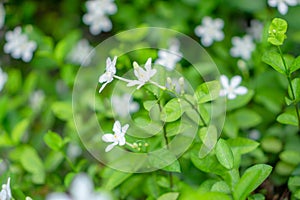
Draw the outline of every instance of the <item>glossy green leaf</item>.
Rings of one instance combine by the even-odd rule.
[[[288,25],[286,21],[284,19],[278,18],[274,18],[271,23],[270,28],[269,26],[269,31],[268,42],[269,42],[274,45],[278,46],[283,44],[283,43],[286,38],[286,34],[285,34],[287,30]]]
[[[266,51],[263,55],[262,57],[262,61],[269,65],[273,68],[278,72],[282,74],[286,75],[286,70],[283,63],[282,59],[279,53],[275,51],[271,50],[272,51]]]
[[[171,122],[175,121],[180,118],[183,113],[183,111],[181,107],[181,103],[180,102],[181,100],[177,98],[173,98],[168,102],[167,103],[163,108],[161,114],[161,119],[166,122]]]
[[[170,193],[166,193],[160,196],[157,200],[177,200],[177,199],[179,195],[179,193],[175,192],[168,192]]]
[[[211,82],[206,82],[202,84],[196,89],[195,94],[194,93],[195,98],[199,104],[202,103],[208,102],[214,100],[219,97],[220,85],[219,81],[209,81]]]
[[[53,150],[58,151],[62,148],[63,144],[62,138],[58,134],[51,131],[47,131],[49,132],[44,136],[44,140],[45,142],[48,146],[49,147]]]
[[[257,164],[247,169],[244,173],[239,181],[235,187],[233,191],[233,194],[234,200],[245,200],[251,192],[255,190],[270,174],[272,170],[272,167],[268,165],[264,164]]]
[[[200,147],[199,153],[199,157],[202,158],[203,158],[211,152],[217,142],[218,136],[218,135],[216,127],[212,125],[207,128],[205,127],[200,129],[199,134],[200,138],[202,142],[201,149]]]
[[[245,154],[250,152],[256,149],[259,145],[259,143],[253,140],[245,138],[239,137],[232,139],[228,139],[227,142],[230,146],[233,149],[237,151],[241,154]]]
[[[216,145],[216,154],[217,158],[221,165],[228,169],[232,169],[233,168],[234,160],[233,154],[231,149],[229,145],[227,144],[226,140],[220,138]]]

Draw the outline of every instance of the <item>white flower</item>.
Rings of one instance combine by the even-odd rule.
[[[6,15],[4,7],[2,3],[0,3],[0,30],[4,25],[5,19],[5,15]]]
[[[149,59],[146,61],[145,67],[146,71],[137,64],[139,63],[133,62],[134,72],[135,76],[139,79],[137,80],[133,80],[128,83],[127,86],[131,86],[138,85],[137,89],[140,89],[145,83],[149,81],[151,77],[153,77],[156,73],[156,69],[152,69],[151,66],[151,58],[147,58]]]
[[[11,200],[12,196],[10,186],[10,178],[8,178],[7,183],[8,184],[3,184],[2,186],[2,190],[0,192],[0,200]]]
[[[252,36],[254,40],[259,41],[260,41],[262,37],[263,25],[260,21],[256,20],[251,20],[250,22],[250,26],[247,30],[247,33]]]
[[[116,55],[112,61],[110,61],[112,60],[108,57],[106,61],[106,72],[99,77],[99,81],[100,83],[104,83],[100,89],[99,92],[100,94],[103,89],[104,89],[107,84],[113,81],[113,78],[116,73],[116,66],[115,68],[117,58]]]
[[[239,86],[242,80],[243,79],[239,76],[235,76],[229,81],[228,77],[224,75],[221,75],[220,80],[222,88],[220,91],[220,96],[227,96],[229,100],[230,99],[235,99],[237,95],[243,95],[247,93],[248,91],[248,89],[247,88],[243,86]]]
[[[125,118],[126,117],[131,113],[138,111],[139,108],[139,104],[136,102],[134,102],[131,95],[126,93],[122,96],[112,96],[111,100],[112,104],[112,107],[116,114],[121,117]]]
[[[278,11],[283,15],[285,15],[288,11],[288,6],[296,6],[298,4],[297,0],[268,0],[268,2],[269,6],[273,7],[277,7]]]
[[[97,35],[103,31],[110,31],[112,27],[112,24],[110,20],[107,16],[116,13],[117,9],[116,5],[113,0],[90,0],[86,2],[87,13],[83,16],[83,21],[86,25],[90,25],[90,31],[93,35]]]
[[[94,191],[94,185],[91,179],[85,174],[82,173],[75,176],[70,187],[70,196],[64,193],[52,193],[47,196],[46,200],[111,200],[111,198],[107,195],[103,193],[95,192]]]
[[[8,31],[5,35],[5,36],[7,43],[5,43],[4,48],[4,52],[11,55],[13,58],[17,59],[21,58],[24,62],[28,62],[32,59],[33,53],[37,47],[37,46],[36,42],[32,41],[29,41],[27,35],[21,33],[21,27],[17,27],[12,31]]]
[[[90,63],[92,59],[92,54],[90,55],[91,52],[93,48],[86,39],[81,39],[75,46],[68,55],[68,61],[69,59],[72,63],[84,66],[88,66]]]
[[[68,158],[69,158],[74,161],[76,158],[82,154],[82,150],[78,144],[74,142],[70,142],[67,148],[67,154]]]
[[[32,95],[30,96],[29,103],[31,108],[36,110],[40,109],[44,100],[45,96],[44,92],[41,90],[36,90],[38,91],[34,91]]]
[[[105,152],[111,151],[113,147],[117,145],[121,146],[125,145],[126,142],[125,135],[126,132],[129,127],[129,125],[127,124],[122,127],[119,121],[115,121],[113,128],[113,130],[114,134],[105,134],[102,136],[102,140],[105,142],[112,142],[112,144],[108,145],[105,150]]]
[[[158,58],[155,63],[163,66],[168,70],[170,71],[174,69],[176,65],[177,62],[181,60],[182,54],[179,50],[180,46],[179,45],[179,41],[177,40],[171,40],[171,44],[168,50],[159,50],[158,53]]]
[[[197,26],[195,29],[195,34],[199,37],[201,37],[201,42],[204,46],[208,46],[212,45],[213,41],[222,41],[224,38],[224,34],[222,30],[224,26],[224,22],[222,19],[218,18],[214,20],[211,17],[207,16],[205,17],[204,17],[202,21],[202,25]]]
[[[254,51],[255,47],[255,45],[251,37],[252,36],[246,35],[245,36],[241,38],[239,37],[233,37],[232,40],[233,47],[230,50],[230,52],[231,56],[236,57],[240,57],[245,60],[249,60],[251,57],[252,51]]]
[[[2,71],[1,66],[0,69],[0,90],[1,92],[4,86],[7,81],[8,77],[6,73]]]

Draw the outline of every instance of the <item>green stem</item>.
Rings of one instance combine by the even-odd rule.
[[[280,47],[278,46],[277,46],[283,63],[285,69],[286,75],[290,89],[291,89],[292,98],[293,102],[296,98],[292,85],[291,77],[286,63],[282,52]],[[300,131],[300,118],[299,109],[297,103],[293,103],[296,111],[296,113],[298,120],[298,128]]]
[[[71,160],[70,160],[66,154],[67,153],[61,152],[69,165],[71,167],[74,172],[78,172],[77,171]]]

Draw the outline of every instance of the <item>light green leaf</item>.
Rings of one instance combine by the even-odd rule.
[[[292,92],[290,87],[288,88],[288,92],[290,99],[293,99],[294,101],[294,98],[296,103],[300,101],[300,78],[296,78],[292,80],[292,83],[293,93]],[[294,93],[294,96],[293,94]]]
[[[236,122],[240,128],[248,128],[253,127],[261,123],[262,119],[260,115],[259,115],[254,111],[247,108],[243,108],[245,109],[241,109],[237,110],[234,114],[234,117],[236,121]]]
[[[259,145],[259,143],[253,140],[241,137],[239,137],[232,139],[228,139],[227,142],[230,146],[233,149],[237,151],[241,154],[245,154],[250,152],[256,149]]]
[[[222,139],[219,139],[216,146],[216,154],[217,158],[221,165],[228,169],[232,169],[233,168],[234,160],[233,154],[231,149],[229,145],[227,144],[226,140]]]
[[[297,115],[295,110],[289,110],[279,115],[276,120],[281,123],[283,124],[287,124],[291,125],[298,126],[298,120]]]
[[[282,59],[279,53],[275,51],[271,50],[264,53],[262,57],[262,61],[274,68],[276,71],[282,74],[286,75],[286,70],[283,63]]]
[[[284,40],[286,39],[286,35],[285,34],[287,30],[288,25],[286,21],[284,19],[278,18],[274,18],[271,23],[271,24],[269,28],[269,33],[268,42],[269,42],[274,45],[278,46],[283,44]]]
[[[199,104],[207,102],[214,100],[219,97],[220,85],[219,81],[209,81],[211,82],[206,82],[202,84],[196,89],[195,94],[194,93],[195,98]]]
[[[248,92],[244,95],[239,95],[234,99],[227,101],[227,103],[226,110],[228,111],[236,109],[244,106],[249,102],[250,102],[250,101],[254,95],[254,91],[252,90],[248,90]]]
[[[35,149],[29,146],[24,146],[23,151],[19,153],[21,153],[20,157],[20,161],[25,170],[32,174],[32,179],[33,183],[39,184],[43,184],[45,181],[45,173],[43,163]]]
[[[280,161],[276,163],[275,170],[276,173],[282,176],[290,176],[295,168],[295,166],[291,164],[287,163],[283,161]]]
[[[288,181],[288,188],[293,192],[297,190],[298,189],[300,189],[300,176],[291,176]]]
[[[268,177],[272,170],[272,167],[268,165],[264,164],[257,164],[247,169],[235,187],[233,191],[233,194],[234,200],[245,200],[249,194],[253,191]]]
[[[72,107],[71,103],[65,102],[54,102],[51,107],[52,111],[54,112],[55,116],[62,120],[72,120],[73,118]]]
[[[143,105],[146,110],[149,111],[151,110],[153,106],[157,105],[157,100],[151,100],[143,102]]]
[[[279,156],[282,161],[289,163],[296,166],[296,165],[300,164],[300,153],[297,151],[290,150],[286,150],[282,152]]]
[[[231,192],[231,190],[227,183],[224,181],[219,181],[215,183],[214,183],[211,189],[212,192],[219,192],[227,194],[230,194]]]
[[[181,107],[181,100],[177,98],[173,98],[168,102],[167,103],[163,108],[161,114],[161,119],[166,122],[171,122],[175,121],[180,118],[183,113],[183,111]]]
[[[273,136],[268,136],[264,138],[263,138],[261,142],[261,147],[265,150],[263,151],[274,153],[279,153],[282,149],[283,145],[281,140]]]
[[[290,66],[290,73],[292,73],[298,70],[299,68],[300,70],[300,57],[299,55],[296,59],[295,58],[293,62]]]
[[[209,154],[214,147],[217,142],[218,135],[217,130],[215,126],[212,125],[207,128],[205,127],[200,129],[199,132],[200,139],[202,140],[202,144],[200,149],[199,152],[199,156],[200,158],[204,158],[205,156]]]
[[[177,199],[179,195],[179,193],[175,192],[168,192],[170,193],[166,193],[160,196],[157,200],[177,200]]]
[[[104,184],[104,188],[109,191],[114,189],[116,187],[122,183],[133,174],[131,173],[127,173],[119,171],[113,170],[112,172]]]
[[[172,164],[167,166],[163,168],[163,170],[171,172],[181,172],[181,169],[180,164],[178,160],[175,160]]]
[[[13,140],[14,144],[17,144],[21,142],[22,137],[26,131],[26,128],[27,130],[29,124],[29,120],[27,119],[25,119],[23,120],[16,125],[13,130],[12,133],[11,138],[12,136],[12,142]]]
[[[61,137],[56,133],[51,131],[47,131],[49,132],[44,136],[44,140],[45,142],[48,146],[49,147],[53,150],[58,151],[63,147],[63,141]]]

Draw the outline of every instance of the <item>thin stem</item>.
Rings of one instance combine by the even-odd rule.
[[[77,172],[77,170],[70,159],[68,157],[65,152],[62,152],[62,153],[68,164],[69,164],[73,171]]]
[[[155,82],[150,80],[149,82],[154,85],[158,87],[163,90],[164,90],[168,89],[164,86],[162,86]]]
[[[127,82],[127,83],[132,82],[131,80],[127,79],[124,78],[116,75],[112,76],[122,81]]]
[[[286,75],[290,89],[291,89],[292,98],[293,102],[296,98],[292,85],[291,77],[286,63],[282,52],[280,47],[278,46],[277,46],[282,60],[283,62],[286,74]],[[297,103],[293,103],[296,111],[296,113],[298,120],[298,128],[300,131],[300,118],[299,109]]]

